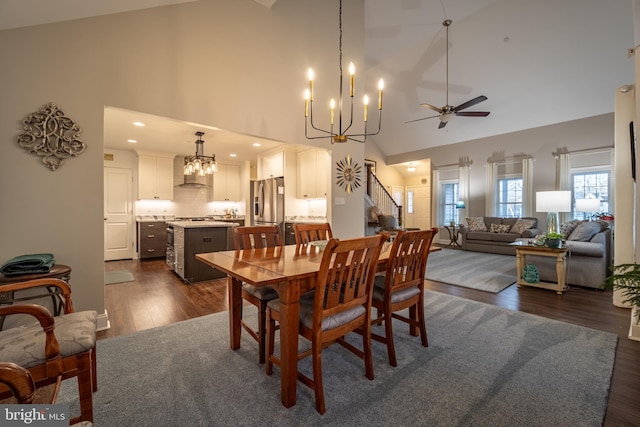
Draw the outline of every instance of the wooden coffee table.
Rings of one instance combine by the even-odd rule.
[[[526,286],[538,287],[546,289],[555,290],[558,295],[567,289],[565,282],[566,270],[566,257],[569,249],[565,246],[557,248],[552,248],[545,246],[538,246],[530,244],[528,241],[518,241],[511,244],[516,249],[517,287]],[[556,258],[557,283],[543,281],[533,282],[528,282],[522,278],[527,255],[543,256]]]

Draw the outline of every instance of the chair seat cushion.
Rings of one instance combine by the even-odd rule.
[[[45,348],[45,333],[38,322],[29,324],[0,331],[0,360],[4,362],[12,362],[26,368],[46,363]],[[96,338],[96,325],[97,313],[93,311],[80,311],[82,312],[71,313],[55,317],[55,327],[54,332],[60,348],[60,353],[63,358],[95,348]]]
[[[404,301],[413,297],[420,294],[420,290],[417,286],[413,286],[391,293],[391,303],[398,303]],[[372,299],[380,302],[384,301],[385,295],[385,276],[376,276],[375,278]]]
[[[363,306],[359,305],[351,309],[323,319],[321,329],[325,331],[333,329],[351,321],[366,313],[366,310]],[[313,319],[314,292],[309,292],[302,295],[300,302],[300,321],[306,328],[312,328]],[[279,299],[269,301],[268,307],[275,311],[279,311]]]
[[[278,298],[278,294],[272,287],[264,286],[254,286],[247,283],[243,283],[243,289],[248,293],[261,300],[265,301],[269,301]]]

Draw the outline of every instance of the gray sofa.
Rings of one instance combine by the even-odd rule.
[[[467,219],[468,225],[460,229],[461,243],[462,250],[485,252],[508,255],[515,255],[515,249],[510,244],[521,238],[533,238],[537,235],[543,232],[537,228],[538,219],[533,217],[513,218],[487,217],[471,217]]]
[[[610,268],[612,264],[612,231],[604,221],[587,221],[587,226],[591,230],[586,234],[579,235],[580,229],[576,228],[574,232],[570,233],[564,243],[569,249],[566,261],[566,272],[565,281],[567,285],[574,285],[592,288],[601,288],[605,279],[610,273]],[[552,282],[557,281],[556,268],[556,259],[552,257],[544,257],[527,255],[525,263],[537,266],[540,280]],[[600,223],[601,229],[589,238],[597,223]]]

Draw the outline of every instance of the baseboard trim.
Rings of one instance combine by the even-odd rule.
[[[105,312],[102,314],[98,314],[97,319],[97,331],[101,331],[110,329],[110,322],[109,322],[107,310],[105,308]]]

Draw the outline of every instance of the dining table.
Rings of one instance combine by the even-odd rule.
[[[197,259],[227,274],[229,306],[230,340],[231,350],[240,349],[242,301],[241,295],[242,281],[255,286],[269,286],[274,288],[279,295],[281,319],[280,324],[280,344],[281,402],[286,408],[295,405],[296,401],[299,319],[299,304],[301,295],[314,288],[323,254],[322,247],[311,245],[305,246],[286,245],[267,248],[223,251],[196,254]],[[385,242],[377,263],[377,271],[384,271],[390,254],[392,242]]]

